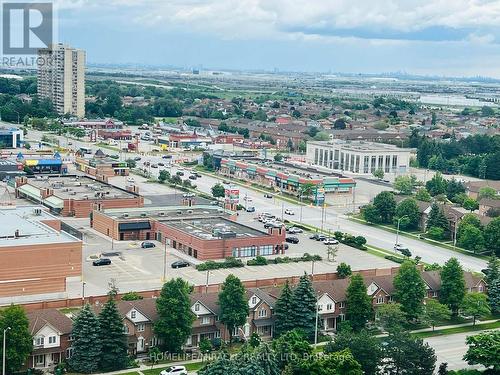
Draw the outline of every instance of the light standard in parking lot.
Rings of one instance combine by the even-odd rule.
[[[205,291],[206,295],[208,293],[209,277],[210,272],[211,271],[207,270],[206,277],[206,284]]]
[[[163,259],[163,273],[162,282],[164,283],[166,280],[166,272],[167,254],[167,239],[165,238],[164,254]]]

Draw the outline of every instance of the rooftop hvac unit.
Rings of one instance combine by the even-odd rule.
[[[35,208],[34,211],[34,215],[39,216],[41,215],[42,211],[40,208]]]
[[[122,215],[123,218],[127,218],[130,216],[126,213],[125,213],[123,214]]]
[[[147,213],[141,213],[140,216],[142,217],[146,217],[147,215]]]
[[[192,214],[193,212],[193,210],[187,210],[187,214]]]

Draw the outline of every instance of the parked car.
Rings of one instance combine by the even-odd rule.
[[[140,161],[141,159],[142,158],[138,156],[133,159],[136,161]]]
[[[141,248],[152,248],[157,246],[153,243],[153,242],[145,241],[141,243]]]
[[[196,180],[198,178],[194,175],[190,175],[189,178],[189,179],[193,180]]]
[[[271,228],[278,228],[282,226],[284,224],[278,221],[271,221],[273,220],[269,221],[264,224],[264,228],[268,229]]]
[[[164,155],[163,154],[162,159],[168,159],[173,157],[170,155]]]
[[[199,173],[194,173],[194,174],[197,178],[201,178],[203,176]]]
[[[158,168],[158,165],[154,164],[151,164],[151,168]]]
[[[265,199],[266,198],[270,198],[269,199],[273,198],[273,195],[268,193],[264,194]]]
[[[251,206],[246,208],[246,212],[255,212],[255,207]]]
[[[160,375],[187,375],[188,373],[185,366],[172,366],[165,369],[160,372]]]
[[[244,196],[246,197],[243,197],[243,200],[247,202],[251,202],[254,200],[250,197],[248,196]]]
[[[158,166],[163,166],[161,167],[165,166],[165,164],[161,162],[160,163],[159,161]]]
[[[299,243],[299,239],[297,237],[291,236],[289,236],[285,238],[286,242],[292,243],[295,244]]]
[[[285,214],[289,215],[293,215],[295,214],[293,210],[289,209],[285,209],[284,212]]]
[[[190,263],[186,261],[182,260],[178,260],[180,261],[176,261],[171,264],[171,267],[175,269],[178,268],[182,268],[190,266]]]
[[[134,177],[129,177],[131,176],[127,177],[127,182],[133,182],[131,183],[135,182],[135,181]]]
[[[176,174],[178,176],[184,176],[184,172],[180,171],[177,171]]]
[[[334,245],[339,244],[339,241],[337,239],[333,238],[327,238],[322,242],[326,245]]]
[[[301,228],[295,227],[291,227],[287,229],[290,234],[294,234],[303,233],[303,230]]]
[[[111,264],[111,260],[108,258],[101,258],[96,260],[95,260],[92,262],[93,266],[98,266],[109,265]]]
[[[316,233],[314,234],[308,238],[313,239],[317,241],[324,241],[326,238],[326,236],[321,234]]]

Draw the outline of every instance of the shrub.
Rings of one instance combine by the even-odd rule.
[[[248,260],[247,263],[248,266],[254,266],[267,265],[268,263],[267,259],[265,257],[261,256],[257,256],[256,258]]]
[[[400,258],[392,255],[386,255],[384,258],[400,264],[404,263],[405,259]]]
[[[427,234],[430,238],[437,240],[442,240],[444,237],[444,229],[439,227],[432,227],[428,229]]]

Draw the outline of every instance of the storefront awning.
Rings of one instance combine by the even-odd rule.
[[[149,221],[144,221],[146,222],[135,222],[123,223],[119,223],[118,227],[119,231],[130,231],[143,230],[147,230],[151,229],[151,226]]]

